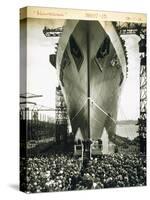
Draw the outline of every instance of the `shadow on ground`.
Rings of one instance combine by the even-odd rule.
[[[20,191],[19,190],[19,185],[15,184],[9,184],[9,187],[13,189],[14,190]]]

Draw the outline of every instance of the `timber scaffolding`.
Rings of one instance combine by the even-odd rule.
[[[30,102],[28,99],[43,97],[43,95],[37,95],[29,93],[25,93],[20,95],[21,100],[20,103],[20,120],[26,120],[26,125],[28,120],[33,121],[31,122],[36,122],[37,127],[36,128],[40,127],[39,126],[37,122],[39,122],[43,121],[48,122],[52,120],[44,113],[53,112],[55,112],[55,122],[56,128],[55,139],[57,143],[59,143],[66,138],[67,134],[68,121],[67,110],[67,109],[62,92],[60,86],[57,87],[56,88],[56,106],[55,108],[51,108],[43,106],[44,105],[39,105],[35,102],[30,100]],[[29,133],[32,129],[32,127],[29,127]],[[39,129],[37,132],[40,131]]]
[[[55,136],[56,142],[57,144],[61,144],[62,142],[66,143],[67,142],[68,128],[68,122],[67,107],[65,103],[65,101],[62,93],[61,88],[62,87],[58,86],[56,88],[56,106],[55,111],[56,123],[56,129]],[[56,57],[58,45],[58,41],[62,33],[63,29],[63,27],[51,28],[49,28],[45,26],[43,29],[43,35],[44,33],[45,37],[49,37],[58,39],[56,43],[55,42],[54,50],[54,54],[52,54],[49,56],[50,62],[54,66],[56,67]]]
[[[62,142],[66,143],[67,141],[68,126],[68,122],[67,107],[62,93],[61,88],[59,85],[57,88],[56,86],[56,140],[57,144],[60,144]]]
[[[146,58],[147,60],[146,53],[146,33],[141,40],[139,42],[139,49],[141,61],[140,64],[140,117],[137,124],[139,127],[138,131],[140,140],[140,150],[142,153],[146,153],[146,131],[147,113],[147,107],[146,109],[147,103],[147,73]]]

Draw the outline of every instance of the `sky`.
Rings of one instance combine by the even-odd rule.
[[[44,26],[52,27],[53,28],[62,26],[65,20],[29,19],[28,24],[28,40],[27,45],[28,51],[27,58],[28,56],[27,63],[27,85],[28,85],[27,89],[28,93],[38,94],[39,95],[43,95],[43,97],[31,99],[39,105],[42,105],[49,108],[55,108],[55,89],[58,84],[56,73],[56,69],[49,63],[49,55],[54,52],[54,47],[56,42],[58,42],[58,38],[53,38],[47,37],[42,33]],[[129,60],[128,69],[128,77],[125,82],[122,91],[120,98],[119,108],[118,115],[118,120],[136,120],[139,116],[139,78],[140,60],[140,56],[138,52],[138,44],[139,38],[135,35],[126,36],[128,35],[122,37],[125,39],[128,55],[128,62]],[[51,117],[55,117],[55,113],[53,111],[48,113]]]

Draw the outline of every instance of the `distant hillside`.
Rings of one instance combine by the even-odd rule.
[[[117,121],[117,125],[131,125],[129,124],[136,125],[137,123],[137,121],[135,120],[120,120],[122,121]]]

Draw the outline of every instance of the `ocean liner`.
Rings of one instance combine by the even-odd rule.
[[[61,36],[59,40],[58,49],[56,59],[56,66],[58,77],[60,81],[60,85],[66,102],[72,128],[74,136],[79,128],[84,141],[88,141],[90,140],[95,141],[101,138],[104,128],[105,128],[110,140],[116,140],[116,125],[118,106],[119,99],[122,87],[126,77],[126,57],[122,41],[116,30],[115,25],[111,22],[94,21],[72,20],[67,20]],[[54,62],[52,57],[49,59]]]

